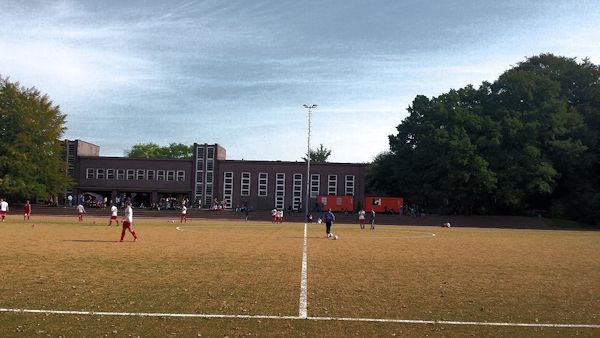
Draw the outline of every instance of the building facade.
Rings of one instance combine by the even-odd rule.
[[[190,201],[191,205],[209,208],[217,203],[227,208],[246,207],[258,210],[269,210],[275,208],[298,211],[304,209],[303,205],[306,194],[306,171],[307,167],[306,162],[226,160],[226,150],[218,144],[193,144],[193,159],[155,159],[99,156],[99,147],[80,140],[65,140],[66,175],[70,176],[74,183],[73,187],[65,191],[65,198],[70,194],[77,196],[87,193],[103,196],[114,202],[120,196],[125,196],[140,205],[149,206],[167,198]],[[317,195],[333,195],[354,196],[355,209],[360,207],[359,203],[364,199],[366,165],[357,163],[329,163],[319,164],[311,163],[309,187],[310,191],[309,208],[313,209]]]

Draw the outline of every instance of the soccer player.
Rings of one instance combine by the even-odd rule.
[[[184,204],[182,207],[181,214],[180,223],[184,222],[187,223],[187,208]]]
[[[361,209],[358,213],[358,217],[360,228],[363,229],[365,228],[365,211]]]
[[[277,216],[278,210],[275,208],[271,210],[272,222],[272,223],[276,223],[277,221]]]
[[[130,202],[128,201],[126,202],[125,203],[125,216],[122,221],[122,231],[120,241],[122,243],[127,229],[133,235],[134,239],[134,241],[137,241],[137,237],[136,233],[133,229],[133,213]]]
[[[24,206],[24,221],[30,219],[31,209],[31,205],[29,201],[30,200],[27,200]]]
[[[375,229],[375,211],[372,209],[370,213],[370,221],[371,225],[370,229]]]
[[[117,226],[119,225],[119,222],[117,218],[118,213],[118,209],[116,205],[113,204],[111,207],[111,215],[108,226],[111,226],[113,220],[115,221]]]
[[[8,203],[3,199],[0,199],[0,217],[2,222],[4,222],[6,214],[8,213],[9,209]]]
[[[331,229],[333,221],[334,223],[335,221],[335,216],[331,210],[332,209],[328,209],[328,210],[324,215],[324,217],[326,225],[326,234],[327,238],[328,238],[332,237]]]
[[[82,222],[85,213],[85,209],[82,204],[78,204],[76,208],[77,209],[78,217],[79,222]]]

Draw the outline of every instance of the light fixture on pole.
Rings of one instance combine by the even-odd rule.
[[[310,210],[309,206],[310,186],[310,147],[311,125],[311,116],[312,110],[318,106],[316,104],[308,105],[304,103],[303,107],[308,110],[308,134],[307,141],[308,145],[307,150],[307,165],[306,188],[306,193],[305,200],[304,209],[306,213],[305,218],[306,216],[306,222],[310,221],[309,220],[309,214]]]

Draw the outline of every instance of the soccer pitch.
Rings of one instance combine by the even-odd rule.
[[[332,231],[340,236],[338,240],[325,239],[324,225],[311,224],[205,220],[192,220],[185,224],[164,219],[135,219],[135,228],[141,240],[134,243],[130,234],[126,234],[126,242],[118,243],[121,227],[107,226],[108,218],[88,218],[82,224],[71,218],[37,216],[26,224],[15,215],[0,225],[0,336],[165,336],[169,335],[188,336],[460,336],[470,334],[478,336],[600,336],[600,232],[392,226],[378,226],[375,230],[359,229],[358,225],[335,224]]]

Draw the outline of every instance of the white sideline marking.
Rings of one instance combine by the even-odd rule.
[[[303,252],[301,273],[300,296],[299,307],[299,318],[307,318],[308,313],[307,312],[307,222],[304,225],[304,231]]]
[[[391,323],[414,324],[451,325],[482,326],[532,327],[576,328],[587,328],[600,329],[600,324],[570,324],[548,323],[521,323],[499,322],[452,321],[434,320],[417,320],[366,318],[338,317],[312,317],[290,316],[256,315],[233,315],[221,314],[167,313],[142,313],[120,312],[84,311],[58,310],[28,309],[20,309],[0,308],[0,312],[23,313],[58,314],[69,315],[109,316],[163,317],[207,318],[259,319],[290,320],[336,321],[371,322]]]

